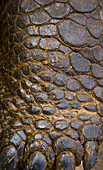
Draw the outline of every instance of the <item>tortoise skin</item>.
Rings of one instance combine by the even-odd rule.
[[[52,170],[74,170],[77,165],[78,167],[83,159],[83,165],[85,170],[88,170],[92,168],[97,160],[98,148],[103,139],[103,37],[102,33],[103,13],[103,5],[102,0],[86,0],[32,0],[4,0],[0,2],[0,10],[1,16],[0,23],[1,27],[0,34],[0,71],[1,69],[0,78],[0,169],[3,170],[19,170],[23,169],[28,170]]]

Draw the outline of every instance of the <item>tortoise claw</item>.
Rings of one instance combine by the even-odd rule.
[[[73,153],[68,151],[63,151],[65,152],[61,152],[58,156],[56,160],[56,170],[74,170],[76,165],[75,157]]]
[[[45,156],[40,152],[37,151],[37,152],[32,153],[29,158],[28,160],[27,158],[27,162],[25,170],[46,170],[47,168],[47,164]]]
[[[18,168],[18,163],[17,159],[18,161],[18,156],[16,148],[12,145],[8,145],[8,146],[3,147],[2,151],[0,153],[0,169],[2,170],[6,170],[4,169],[9,170],[11,169],[12,170],[17,170]]]
[[[97,160],[98,148],[99,150],[98,143],[95,141],[88,141],[88,143],[87,141],[85,145],[84,156],[84,163],[83,161],[84,170],[90,170],[92,167],[93,169],[93,167],[95,164]]]

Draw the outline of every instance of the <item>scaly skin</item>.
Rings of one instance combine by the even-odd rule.
[[[0,131],[0,169],[7,169],[18,170],[22,169],[31,170],[29,169],[38,170],[50,169],[63,170],[73,170],[84,160],[84,169],[88,170],[92,168],[97,160],[98,148],[103,139],[103,54],[103,38],[102,34],[103,12],[102,10],[103,6],[102,0],[85,0],[20,0],[8,0],[6,1],[2,1],[0,6],[1,15],[0,46],[0,55],[1,59],[0,68],[1,72],[0,77],[0,107],[1,111],[0,120],[1,124]]]

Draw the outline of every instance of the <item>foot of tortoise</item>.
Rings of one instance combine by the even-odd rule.
[[[47,141],[42,140],[44,139],[39,139],[29,138],[24,142],[23,142],[18,134],[10,130],[9,134],[3,136],[1,140],[0,151],[0,170],[19,170],[23,169],[24,170],[75,170],[75,167],[79,165],[83,159],[84,161],[84,170],[90,170],[94,165],[96,163],[98,151],[98,142],[96,141],[87,141],[83,146],[79,140],[74,140],[66,136],[59,137],[56,141],[51,144],[50,141],[47,145]]]
[[[75,170],[76,162],[75,161],[75,157],[73,153],[69,151],[66,151],[61,153],[57,156],[56,163],[56,170]]]
[[[84,158],[84,170],[88,170],[92,168],[93,168],[93,167],[95,164],[97,160],[97,156],[99,147],[97,142],[95,141],[88,141],[88,143],[87,141],[85,145]]]
[[[10,145],[3,147],[2,151],[0,153],[0,170],[17,170],[18,165],[17,161],[18,163],[18,154],[16,149],[13,145]]]
[[[47,164],[46,157],[41,153],[43,152],[37,152],[39,151],[32,153],[28,159],[27,158],[27,163],[25,169],[26,170],[46,170],[47,168]]]

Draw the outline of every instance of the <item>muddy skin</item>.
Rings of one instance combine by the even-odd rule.
[[[0,60],[0,142],[0,170],[73,170],[83,161],[84,170],[88,170],[94,167],[97,160],[99,146],[103,139],[103,36],[102,32],[103,24],[103,0],[36,0],[2,0],[0,3]]]

